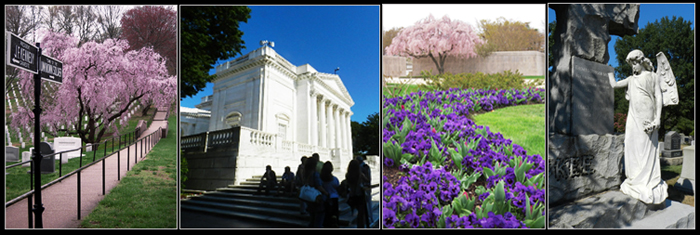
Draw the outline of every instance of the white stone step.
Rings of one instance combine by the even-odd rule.
[[[667,208],[656,211],[649,211],[643,219],[632,222],[632,224],[622,228],[639,229],[652,229],[675,228],[695,228],[695,220],[694,216],[695,208],[689,205],[683,204],[679,202],[666,199]]]

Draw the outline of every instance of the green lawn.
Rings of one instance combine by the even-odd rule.
[[[176,228],[177,220],[177,205],[178,201],[177,186],[177,115],[171,115],[168,121],[168,136],[158,142],[144,160],[140,161],[100,203],[91,213],[82,220],[81,227],[88,228]]]
[[[383,95],[390,98],[400,96],[404,96],[408,94],[416,92],[420,89],[418,85],[404,84],[387,84],[387,86],[382,88],[383,92],[382,90]]]
[[[528,155],[538,154],[544,158],[546,152],[545,141],[545,118],[544,114],[545,104],[537,104],[535,105],[524,105],[501,108],[497,109],[491,112],[475,115],[472,117],[477,125],[482,125],[489,126],[491,132],[500,132],[506,139],[510,139],[515,143],[521,146],[526,150]]]

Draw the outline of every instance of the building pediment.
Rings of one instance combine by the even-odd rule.
[[[213,82],[225,78],[242,71],[252,68],[263,66],[268,66],[279,71],[292,79],[296,79],[297,75],[296,70],[296,66],[293,65],[269,47],[262,47],[245,55],[230,61],[223,63],[216,67],[216,73]]]
[[[311,78],[315,83],[323,87],[328,90],[336,96],[346,102],[349,106],[353,106],[354,102],[339,76],[335,74],[323,73],[315,73]]]

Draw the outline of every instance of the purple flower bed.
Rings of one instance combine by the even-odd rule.
[[[513,90],[464,90],[452,89],[447,91],[419,92],[402,97],[388,98],[384,101],[383,133],[384,167],[398,168],[401,178],[394,185],[386,180],[383,184],[383,225],[387,228],[424,228],[428,227],[447,228],[507,228],[544,227],[544,162],[540,155],[527,155],[525,149],[496,133],[489,132],[488,127],[478,126],[466,117],[471,113],[487,111],[502,107],[543,102],[543,91],[539,89]]]

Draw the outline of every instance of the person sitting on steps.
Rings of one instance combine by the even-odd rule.
[[[295,176],[293,172],[291,172],[290,167],[286,165],[281,181],[281,186],[283,189],[283,193],[287,196],[293,195],[296,190],[295,189]]]
[[[257,191],[259,195],[264,186],[265,194],[265,195],[269,195],[271,190],[275,190],[278,194],[280,192],[276,190],[277,188],[276,174],[275,173],[270,165],[266,165],[266,171],[262,177],[260,181],[259,187]]]

